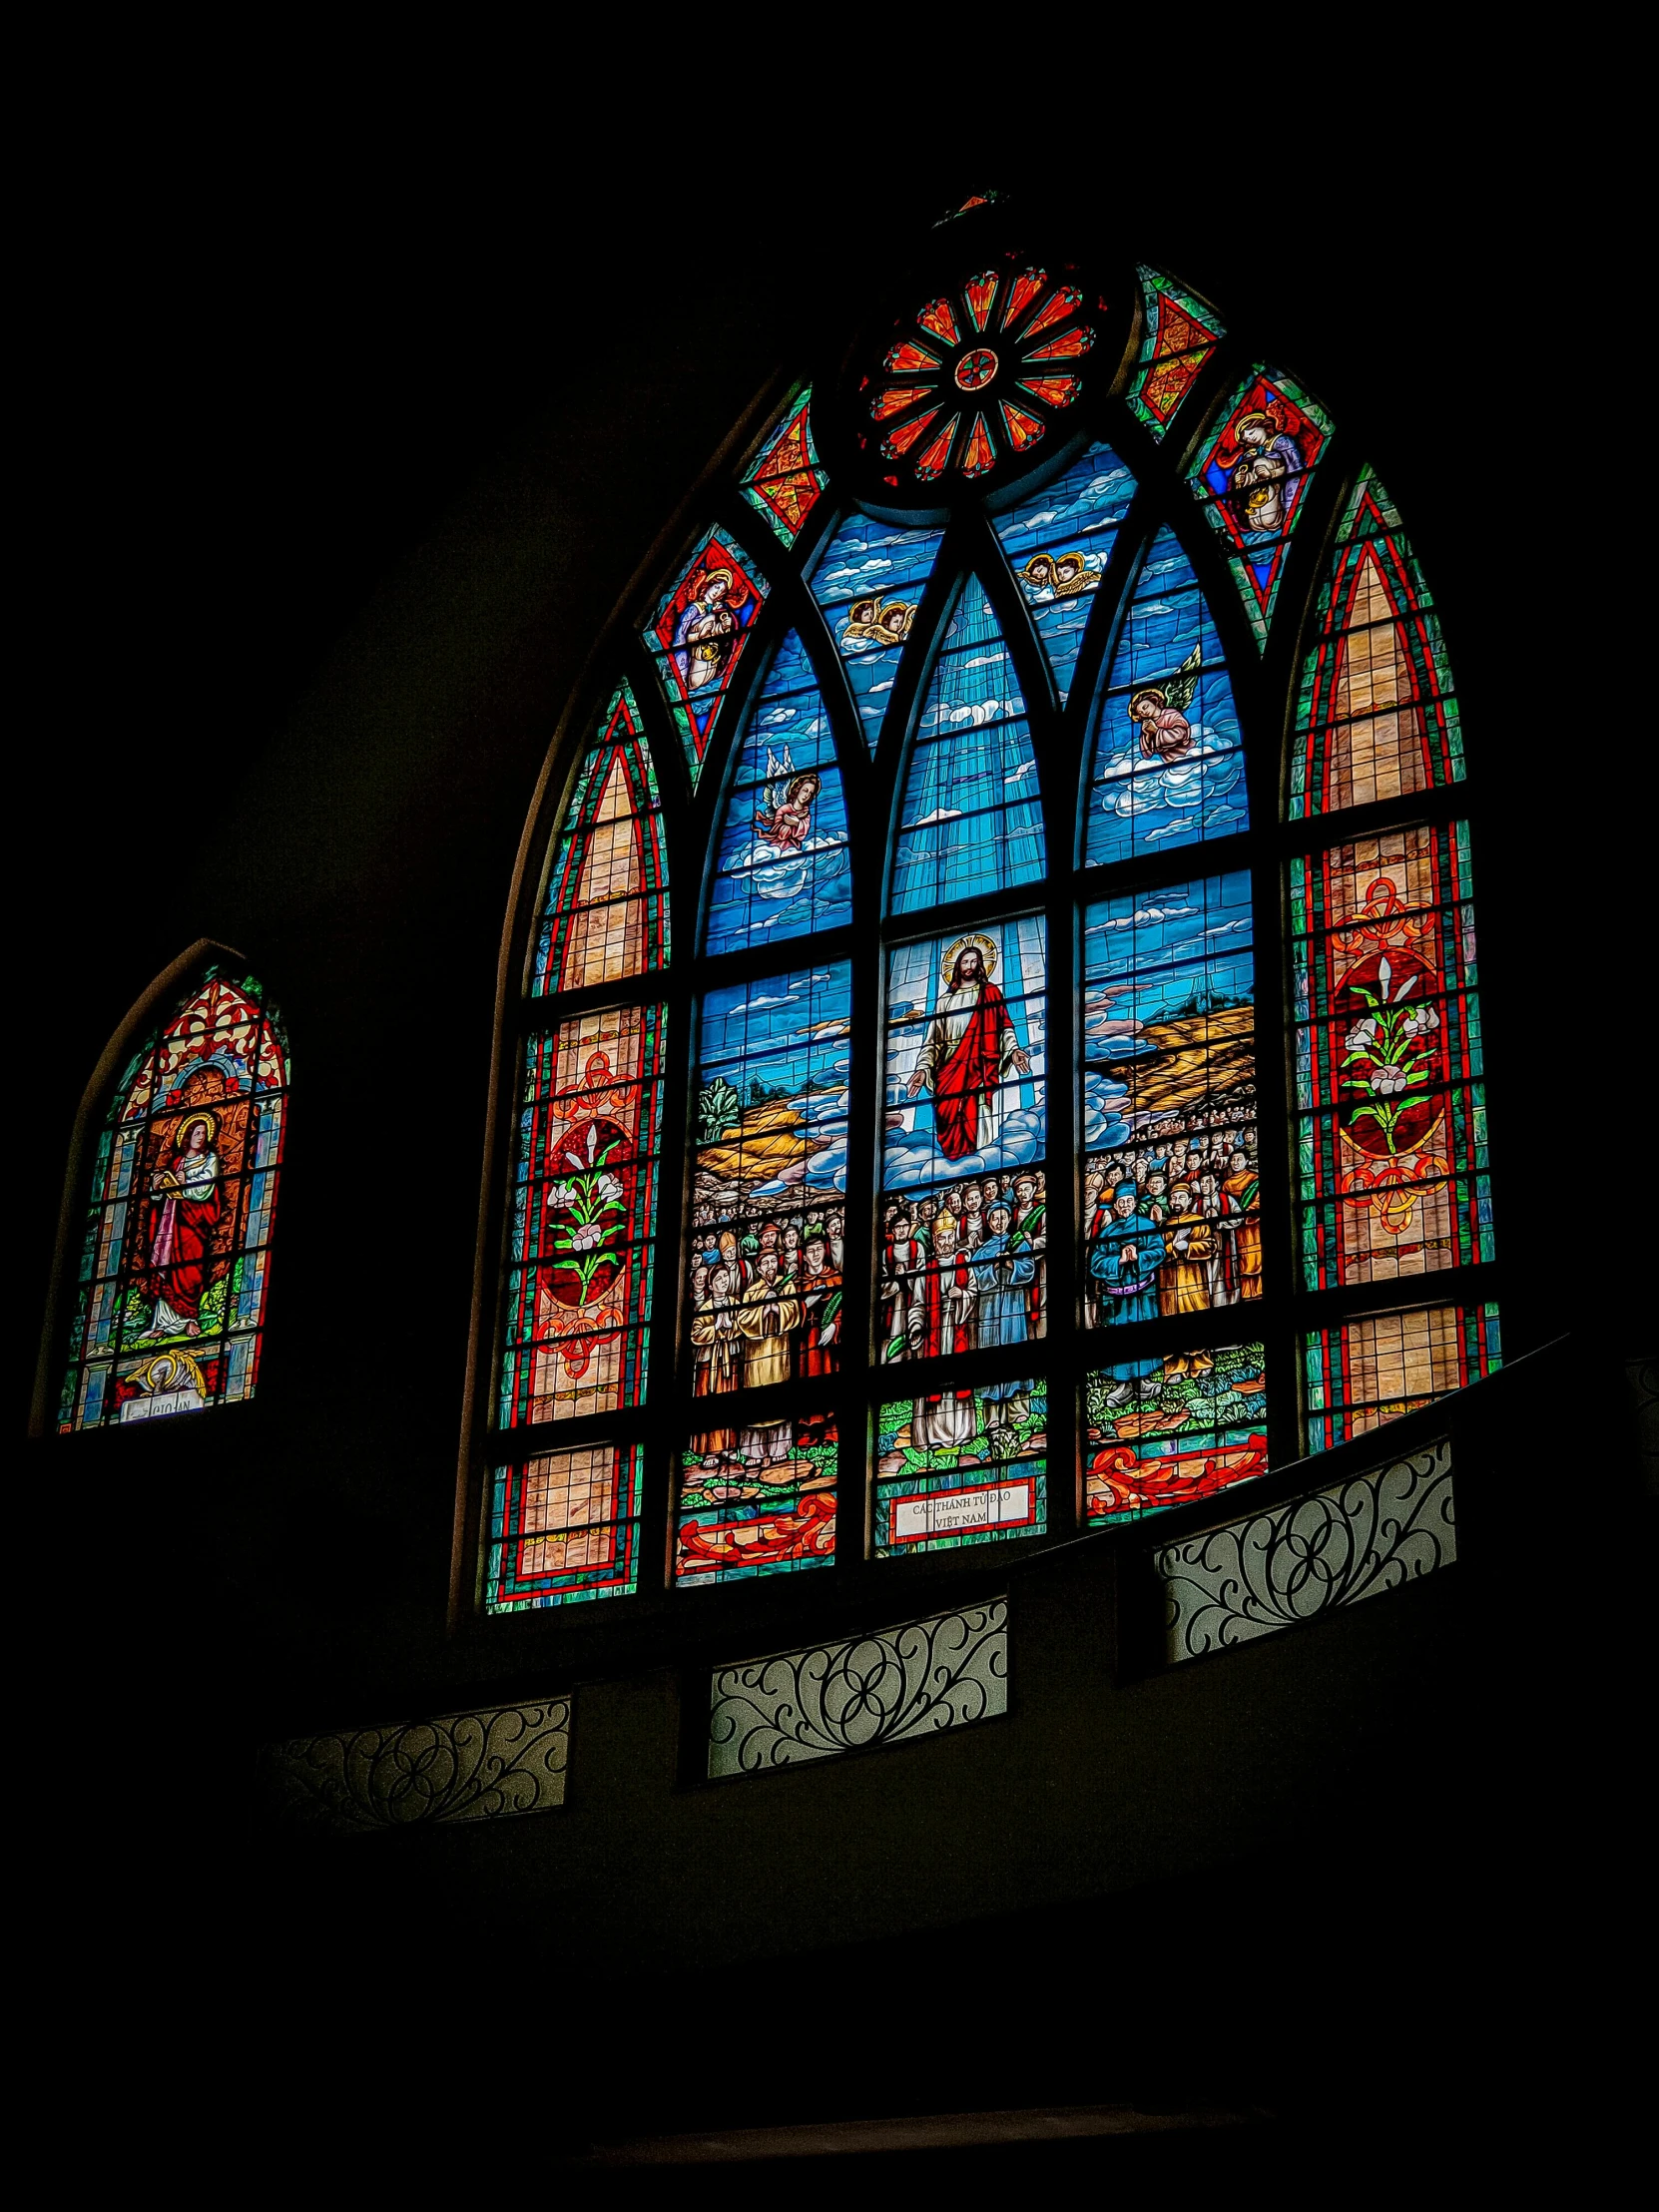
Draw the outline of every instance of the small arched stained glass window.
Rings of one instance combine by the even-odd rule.
[[[288,1049],[280,1021],[256,979],[218,962],[206,966],[121,1070],[98,1132],[58,1417],[62,1430],[126,1424],[249,1398],[258,1381],[289,1083]]]
[[[903,1576],[916,1556],[1046,1540],[1214,1495],[1465,1384],[1497,1364],[1497,1287],[1471,889],[1479,852],[1442,621],[1387,493],[1314,392],[1250,354],[1197,290],[1144,265],[1073,262],[999,194],[957,210],[834,369],[758,410],[744,456],[682,515],[674,556],[600,656],[601,683],[556,751],[543,901],[524,928],[505,1192],[500,1388],[474,1446],[484,1480],[477,1553],[488,1611],[796,1577]],[[671,960],[666,897],[670,853],[684,904]]]

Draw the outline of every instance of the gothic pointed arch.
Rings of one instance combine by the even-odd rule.
[[[826,1608],[971,1565],[985,1543],[1041,1545],[1218,1495],[1458,1387],[1497,1365],[1499,1277],[1472,901],[1479,831],[1441,618],[1396,512],[1353,433],[1185,280],[1142,264],[1079,259],[1011,196],[977,194],[901,264],[850,346],[770,394],[663,535],[661,564],[603,642],[549,769],[569,795],[537,824],[548,888],[503,965],[531,981],[503,1010],[497,1299],[479,1340],[499,1379],[469,1429],[463,1555],[487,1615],[627,1597],[648,1617],[727,1619],[765,1601]],[[669,851],[686,911],[670,946]]]
[[[111,1046],[87,1096],[72,1177],[67,1242],[72,1268],[58,1369],[54,1424],[63,1432],[125,1425],[247,1400],[259,1382],[290,1079],[288,1043],[280,1015],[240,955],[205,944],[195,947],[153,985]]]

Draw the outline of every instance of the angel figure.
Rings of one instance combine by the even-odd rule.
[[[1202,666],[1202,646],[1196,646],[1172,678],[1132,693],[1128,710],[1131,719],[1140,725],[1140,747],[1144,758],[1167,764],[1181,759],[1194,749],[1193,731],[1185,713],[1194,696]]]
[[[884,601],[877,595],[854,600],[848,608],[848,619],[840,641],[843,649],[853,643],[885,647],[901,644],[908,635],[916,611],[915,606],[898,600]]]
[[[1037,553],[1027,561],[1021,573],[1029,597],[1050,596],[1055,599],[1069,597],[1089,589],[1093,581],[1084,555],[1079,552],[1069,551],[1056,555]]]
[[[813,808],[821,788],[821,778],[814,770],[796,774],[788,750],[781,761],[768,749],[768,780],[763,788],[763,799],[755,813],[756,833],[779,853],[799,852],[811,835]]]

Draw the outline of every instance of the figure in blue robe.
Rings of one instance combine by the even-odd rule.
[[[1117,1185],[1109,1213],[1103,1208],[1092,1226],[1088,1267],[1104,1303],[1102,1318],[1109,1324],[1157,1319],[1156,1276],[1166,1252],[1165,1240],[1157,1225],[1139,1209],[1139,1191],[1134,1181]]]
[[[977,1293],[978,1348],[1029,1342],[1030,1287],[1036,1278],[1037,1259],[1026,1239],[1011,1232],[1012,1208],[1004,1201],[992,1203],[986,1216],[989,1233],[969,1257]],[[1009,1434],[1027,1416],[1031,1382],[1027,1378],[980,1384],[976,1393],[983,1403],[987,1444],[993,1455],[1013,1448]]]

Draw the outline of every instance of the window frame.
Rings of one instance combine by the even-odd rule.
[[[870,757],[840,656],[808,579],[851,500],[820,435],[830,480],[790,548],[742,495],[742,472],[814,378],[770,378],[641,562],[594,648],[553,738],[521,842],[502,946],[453,1554],[451,1630],[497,1638],[554,1636],[601,1652],[667,1645],[678,1654],[745,1636],[824,1634],[869,1611],[965,1601],[1005,1578],[1012,1564],[1073,1540],[1144,1539],[1146,1516],[1087,1530],[1082,1519],[1084,1375],[1103,1366],[1240,1339],[1238,1308],[1086,1332],[1081,1317],[1080,1003],[1082,910],[1093,898],[1246,867],[1252,880],[1260,1216],[1266,1290],[1247,1333],[1265,1346],[1270,1474],[1240,1489],[1264,1493],[1304,1458],[1303,1348],[1309,1334],[1365,1313],[1501,1300],[1499,1259],[1334,1291],[1305,1289],[1298,1241],[1290,860],[1410,823],[1468,822],[1473,884],[1482,880],[1476,773],[1482,749],[1464,714],[1465,780],[1326,815],[1288,816],[1299,684],[1342,514],[1368,458],[1339,409],[1295,521],[1266,642],[1259,645],[1217,533],[1186,474],[1252,364],[1274,357],[1248,325],[1229,323],[1158,437],[1127,404],[1146,316],[1139,285],[1114,379],[1080,401],[1077,429],[1046,473],[1057,474],[1091,440],[1109,444],[1136,480],[1101,577],[1063,707],[1017,581],[982,505],[960,504],[949,513]],[[686,1325],[690,1115],[699,1005],[707,989],[813,961],[852,960],[843,1341],[863,1349],[837,1376],[775,1386],[762,1403],[836,1407],[840,1432],[837,1555],[825,1571],[690,1588],[673,1584],[677,1454],[695,1419]],[[1037,1364],[1019,1347],[878,1368],[870,1329],[877,1292],[883,980],[889,946],[1020,913],[1042,913],[1048,932],[1046,1200],[1070,1226],[1050,1239],[1047,1332]],[[499,1360],[503,1241],[519,1057],[525,1033],[598,1007],[659,1000],[669,1020],[652,1357],[641,1406],[498,1432],[487,1417]],[[1136,573],[1159,525],[1168,524],[1192,566],[1221,639],[1243,742],[1251,827],[1229,835],[1085,868],[1080,859],[1094,732]],[[884,912],[905,770],[954,599],[973,574],[983,583],[1023,692],[1040,787],[1049,865],[1043,881],[901,917]],[[710,956],[701,950],[721,821],[750,705],[789,629],[799,632],[826,706],[846,801],[854,912],[847,928]],[[662,795],[673,922],[669,966],[619,982],[533,1000],[526,989],[545,879],[566,802],[609,694],[625,675],[637,701]],[[1039,1364],[1048,1381],[1048,1533],[898,1559],[870,1556],[870,1427],[881,1396],[917,1394],[947,1375],[954,1387]],[[640,1585],[632,1597],[509,1619],[482,1611],[491,1469],[502,1461],[603,1438],[645,1443]],[[721,707],[696,788],[640,627],[685,553],[712,523],[729,534],[771,587]],[[757,1398],[737,1391],[719,1399],[722,1423],[740,1422]],[[1437,593],[1434,610],[1456,671],[1455,624]],[[1036,468],[997,507],[1026,501],[1046,472]],[[1217,1513],[1236,1509],[1225,1490],[1204,1501]]]

